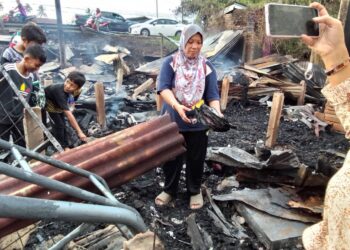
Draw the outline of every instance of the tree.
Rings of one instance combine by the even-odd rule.
[[[234,2],[235,1],[229,0],[182,0],[180,6],[176,9],[174,10],[175,14],[180,14],[180,13],[184,16],[188,16],[193,14],[197,14],[197,20],[201,21],[204,27],[206,27],[209,17],[215,13],[217,13],[228,5]]]
[[[89,15],[91,14],[91,9],[89,8],[88,7],[85,11],[86,14]]]
[[[45,9],[43,5],[39,5],[38,7],[37,14],[38,12],[38,17],[47,17],[47,15]]]
[[[0,1],[0,11],[3,11],[4,8],[2,3]]]
[[[27,2],[24,7],[27,13],[28,13],[32,12],[32,8]]]

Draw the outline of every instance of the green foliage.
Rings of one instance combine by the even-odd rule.
[[[242,0],[238,1],[230,0],[182,0],[180,6],[174,11],[176,15],[177,14],[183,13],[184,16],[193,15],[191,14],[196,14],[201,17],[208,17],[212,15],[217,13],[224,8],[236,2],[246,5],[249,8],[262,8],[265,4],[270,3],[296,4],[299,5],[308,5],[312,2],[317,1],[317,0]],[[329,11],[331,15],[335,15],[338,11],[341,0],[318,0],[318,1],[326,6]]]
[[[238,2],[246,5],[251,8],[259,8],[264,6],[265,4],[269,3],[273,3],[290,4],[305,5],[309,5],[314,0],[274,0],[242,0]]]
[[[337,17],[341,0],[240,0],[236,1],[230,0],[182,0],[180,6],[175,10],[175,14],[184,14],[182,16],[197,15],[196,20],[197,23],[202,23],[205,29],[208,24],[208,21],[210,17],[216,16],[226,7],[236,2],[247,6],[246,15],[239,16],[237,11],[236,16],[244,27],[246,25],[249,18],[255,21],[254,32],[257,46],[261,45],[261,42],[265,34],[263,11],[263,6],[268,3],[280,3],[287,4],[308,5],[312,2],[317,1],[325,5],[330,15]],[[272,51],[280,54],[291,55],[297,58],[302,58],[307,57],[310,50],[298,39],[273,39],[272,42],[273,46]]]
[[[204,18],[208,18],[213,14],[218,12],[235,1],[229,0],[182,0],[180,6],[175,10],[175,14],[179,14],[181,13],[185,16],[191,15],[192,14],[196,14],[201,17]]]

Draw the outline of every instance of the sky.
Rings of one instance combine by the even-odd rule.
[[[84,13],[87,8],[93,10],[98,7],[103,11],[112,11],[118,13],[127,18],[130,17],[141,16],[156,17],[156,4],[158,1],[158,16],[179,19],[179,17],[175,17],[173,10],[180,5],[181,0],[61,0],[62,18],[64,23],[68,23],[72,21],[75,13]],[[43,5],[49,18],[55,18],[55,0],[21,0],[22,4],[28,3],[33,9],[31,15],[37,14],[38,5]],[[4,9],[1,14],[3,14],[16,6],[16,0],[0,0],[4,7]]]

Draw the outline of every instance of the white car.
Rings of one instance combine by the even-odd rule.
[[[152,19],[147,21],[143,23],[134,24],[129,27],[129,32],[132,34],[140,34],[145,36],[154,35],[159,35],[159,32],[160,33],[166,36],[180,36],[181,33],[185,25],[178,22],[174,20],[162,18],[157,18],[159,19]]]

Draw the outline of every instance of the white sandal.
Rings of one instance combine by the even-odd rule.
[[[155,200],[155,204],[159,206],[164,206],[168,204],[172,200],[172,196],[167,193],[163,191],[163,192],[158,195]]]
[[[196,210],[202,208],[204,203],[202,193],[200,192],[199,194],[191,196],[190,199],[190,207],[192,210]]]

